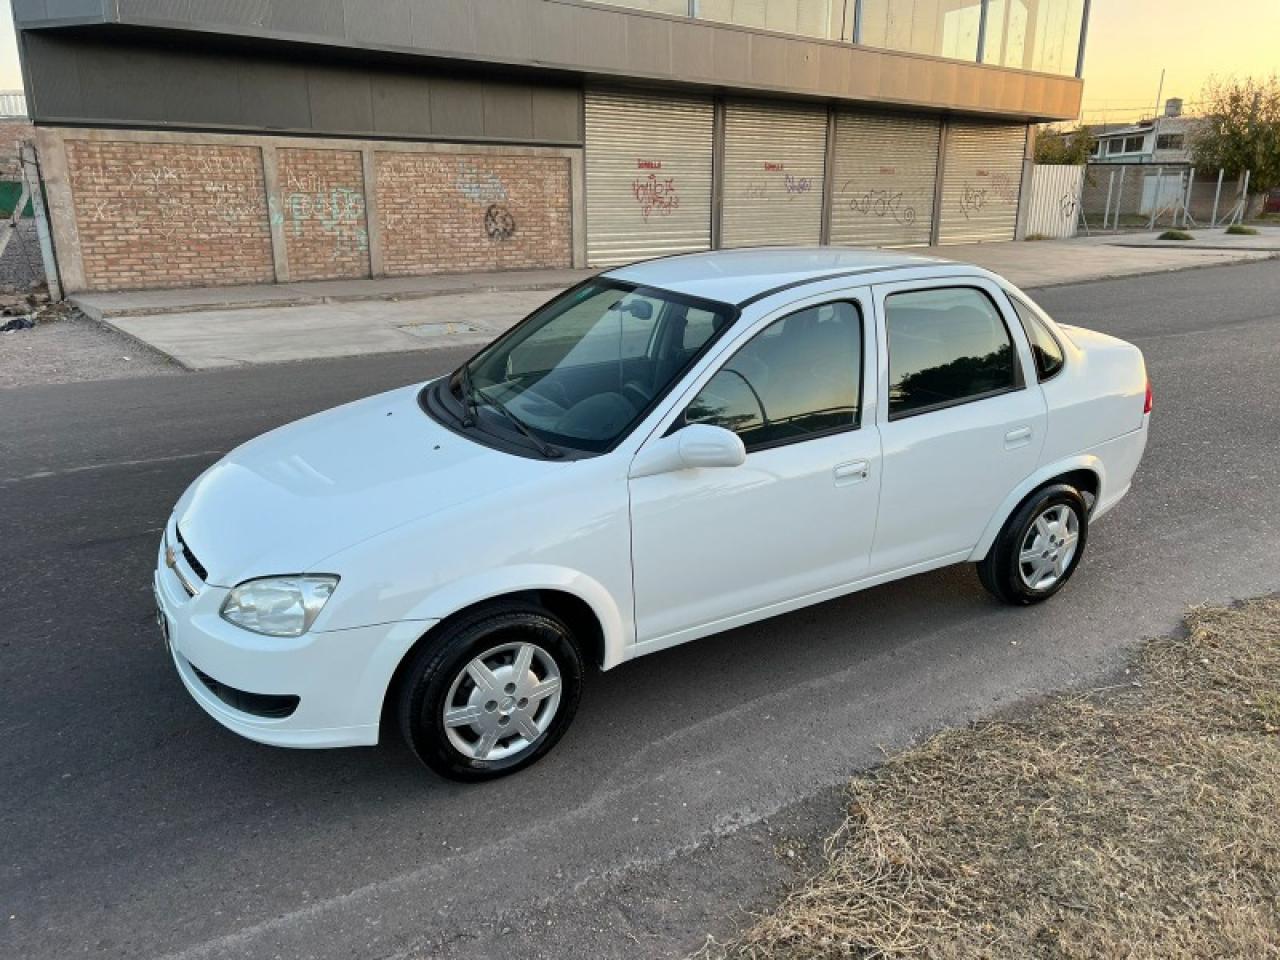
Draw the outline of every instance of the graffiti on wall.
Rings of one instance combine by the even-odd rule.
[[[757,175],[748,179],[742,185],[739,192],[744,199],[768,201],[774,198],[789,201],[812,192],[819,187],[817,180],[814,176],[800,175],[786,172],[785,164],[781,162],[763,161],[760,165],[764,175]]]
[[[73,165],[73,185],[80,198],[78,214],[89,222],[114,223],[142,220],[162,241],[170,241],[190,228],[194,218],[208,218],[234,225],[266,217],[266,203],[262,188],[262,167],[257,153],[165,150],[148,144],[152,156],[131,159],[91,160]]]
[[[1074,222],[1077,216],[1078,206],[1078,199],[1076,193],[1072,191],[1068,191],[1063,193],[1059,200],[1059,207],[1063,221]]]
[[[366,222],[366,204],[363,187],[335,186],[316,175],[300,176],[290,172],[281,197],[280,207],[272,206],[271,215],[274,223],[285,226],[294,236],[300,238],[307,234],[309,225],[315,225],[334,241],[335,254],[339,255],[350,247],[361,253],[368,252],[369,244]]]
[[[992,176],[992,191],[998,200],[1008,203],[1018,203],[1018,186],[1007,174],[998,173]]]
[[[962,188],[960,199],[960,209],[966,219],[970,219],[973,215],[980,213],[987,205],[989,198],[989,191],[986,187],[980,188],[966,183]]]
[[[509,208],[502,204],[492,204],[487,209],[485,215],[485,233],[491,240],[504,241],[513,237],[516,231],[516,224],[515,219]]]
[[[639,206],[642,217],[646,223],[654,215],[665,217],[671,215],[681,204],[674,176],[661,178],[654,173],[650,173],[646,176],[637,177],[632,184],[632,193]]]
[[[841,193],[850,195],[847,201],[848,209],[855,214],[882,219],[891,218],[899,224],[905,226],[913,225],[917,217],[916,209],[905,202],[903,192],[883,189],[874,189],[863,191],[854,191],[854,183],[850,180],[842,186]]]
[[[1017,204],[1019,199],[1019,185],[1016,180],[1004,173],[998,172],[992,173],[989,169],[979,168],[974,171],[976,178],[987,181],[984,185],[976,185],[972,182],[967,182],[963,185],[959,202],[961,212],[967,220],[992,204]]]
[[[508,203],[510,196],[507,185],[501,177],[492,171],[484,170],[467,160],[459,160],[456,165],[454,185],[463,198],[472,203],[484,206],[483,221],[483,233],[488,240],[498,242],[510,240],[516,234],[516,219]]]
[[[501,177],[489,171],[480,169],[467,160],[458,160],[456,169],[455,186],[464,197],[474,203],[487,205],[507,202],[509,198],[507,187]]]
[[[813,177],[799,177],[789,174],[784,174],[784,188],[787,194],[791,195],[811,192],[813,188]]]

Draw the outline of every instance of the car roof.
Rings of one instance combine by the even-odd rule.
[[[892,251],[824,246],[808,247],[764,247],[672,256],[637,263],[608,271],[604,277],[737,305],[744,305],[780,288],[794,287],[839,275],[866,274],[869,283],[875,273],[922,267],[957,267],[952,261]]]

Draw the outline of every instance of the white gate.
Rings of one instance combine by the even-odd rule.
[[[1076,235],[1085,173],[1084,165],[1036,165],[1033,171],[1030,200],[1025,230],[1028,237],[1054,238],[1069,238]]]

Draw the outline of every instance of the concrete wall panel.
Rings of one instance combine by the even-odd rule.
[[[890,102],[928,109],[1003,116],[1019,121],[1075,118],[1082,89],[1079,79],[797,36],[786,38],[739,26],[622,7],[595,7],[564,0],[215,0],[120,0],[101,8],[101,20],[137,34],[189,25],[202,31],[188,46],[199,51],[216,35],[313,44],[312,62],[343,50],[345,55],[442,57],[498,70],[557,71],[596,81],[610,79],[742,88],[736,91],[826,99],[843,96],[862,104]],[[73,9],[95,9],[87,0],[68,0]],[[21,11],[40,13],[33,0],[22,0]],[[757,26],[771,26],[766,17]]]
[[[97,43],[90,38],[32,32],[26,35],[35,92],[31,107],[39,123],[108,123],[130,126],[171,126],[334,135],[413,137],[444,140],[473,139],[536,143],[582,143],[581,90],[572,84],[502,81],[435,70],[379,67],[319,60],[308,62],[256,54],[125,42]]]
[[[378,74],[371,77],[371,91],[374,129],[381,134],[397,136],[420,137],[429,135],[432,129],[431,114],[431,100],[429,88],[424,94],[423,84],[418,78],[399,74]]]
[[[367,73],[355,68],[341,68],[307,67],[307,74],[311,128],[325,131],[353,131],[374,129],[370,79]]]
[[[238,123],[233,125],[266,130],[287,130],[293,128],[301,118],[310,118],[310,105],[307,72],[292,64],[260,60],[253,60],[240,65],[237,71],[241,114]]]

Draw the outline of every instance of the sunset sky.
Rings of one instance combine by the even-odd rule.
[[[1192,0],[1094,0],[1087,50],[1083,112],[1085,122],[1128,121],[1155,108],[1161,68],[1167,68],[1164,97],[1182,97],[1191,113],[1208,76],[1265,75],[1280,70],[1280,0],[1228,0],[1213,8]],[[9,0],[0,0],[0,89],[18,89],[21,85],[13,36]]]

